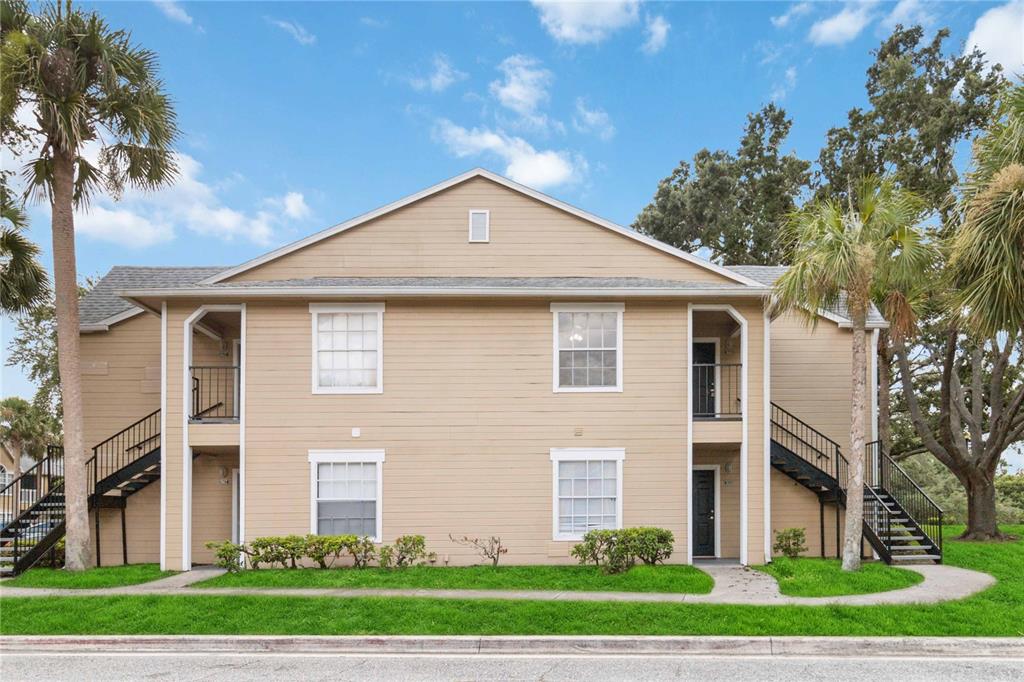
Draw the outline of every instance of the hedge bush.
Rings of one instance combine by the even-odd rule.
[[[247,545],[228,542],[210,542],[205,545],[216,552],[216,565],[231,572],[239,570],[244,567],[241,560],[244,555],[252,568],[258,569],[264,566],[297,569],[301,560],[306,557],[323,569],[331,568],[339,557],[346,554],[352,559],[353,567],[362,568],[369,566],[375,559],[381,568],[401,568],[424,562],[429,556],[426,551],[425,538],[421,535],[402,536],[396,539],[393,546],[383,545],[378,550],[370,538],[350,535],[323,536],[310,534],[304,537],[299,535],[259,537],[254,539]]]
[[[774,552],[779,553],[788,558],[795,558],[807,551],[805,529],[793,527],[781,530],[776,532],[775,538],[776,538],[773,548]]]
[[[609,573],[619,573],[627,571],[639,560],[648,565],[652,565],[662,562],[670,557],[673,549],[674,537],[670,530],[654,527],[639,527],[622,529],[590,531],[584,535],[582,542],[574,546],[571,553],[582,564],[594,564]]]

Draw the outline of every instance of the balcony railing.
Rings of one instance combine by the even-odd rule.
[[[193,421],[230,421],[239,419],[239,366],[191,366],[190,371],[192,386],[192,398],[189,419]]]
[[[741,364],[693,364],[692,401],[693,417],[701,419],[738,418],[742,415],[741,392]]]

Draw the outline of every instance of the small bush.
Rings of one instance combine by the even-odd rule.
[[[393,567],[394,563],[394,558],[395,552],[392,546],[388,545],[381,545],[377,553],[377,559],[379,567],[383,569],[389,569]]]
[[[323,536],[310,534],[305,537],[305,555],[312,560],[322,569],[330,568],[341,554],[346,551],[351,544],[357,541],[356,535]]]
[[[601,567],[606,573],[621,573],[629,570],[639,560],[652,565],[663,561],[671,555],[674,539],[673,533],[665,529],[649,527],[623,529],[590,531],[584,535],[583,542],[574,546],[571,553],[582,564],[591,563]]]
[[[497,567],[499,563],[501,555],[508,553],[508,547],[504,546],[499,536],[492,536],[486,539],[472,538],[465,536],[457,539],[453,535],[449,534],[450,540],[454,543],[463,545],[473,547],[480,553],[482,557],[490,561],[493,567]]]
[[[421,535],[406,535],[397,538],[393,546],[394,554],[394,563],[396,568],[401,568],[413,565],[418,562],[423,562],[426,558],[425,538]]]
[[[638,558],[645,564],[654,565],[663,562],[671,556],[674,544],[674,535],[670,530],[654,527],[640,527],[627,530],[632,533],[633,550]]]
[[[365,536],[357,538],[348,544],[345,549],[349,552],[353,560],[353,566],[356,568],[363,568],[369,565],[373,561],[376,556],[376,549],[371,539]]]
[[[307,553],[306,538],[296,535],[289,535],[279,539],[281,553],[285,560],[288,568],[294,569],[298,568],[298,561],[302,559]]]
[[[230,573],[235,573],[242,569],[241,557],[245,549],[244,545],[236,544],[229,541],[221,542],[208,542],[204,545],[209,549],[214,550],[216,558],[215,565],[226,570]]]
[[[804,528],[788,528],[776,532],[776,539],[772,549],[777,553],[780,553],[786,557],[791,558],[795,558],[807,550],[806,543],[806,534]]]
[[[283,568],[287,566],[287,555],[282,546],[280,537],[269,536],[256,538],[252,540],[246,552],[254,569],[258,569],[264,564],[271,567],[279,563]]]

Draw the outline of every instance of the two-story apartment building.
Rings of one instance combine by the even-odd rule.
[[[87,442],[97,445],[92,466],[94,520],[102,563],[155,561],[177,571],[213,560],[205,542],[272,535],[354,533],[387,543],[402,534],[422,534],[443,563],[466,564],[478,558],[448,535],[502,536],[511,564],[568,562],[570,547],[589,529],[649,525],[672,529],[677,542],[672,562],[719,556],[754,565],[770,559],[774,530],[805,527],[811,555],[835,554],[842,516],[850,421],[851,331],[842,310],[825,311],[813,330],[796,316],[769,317],[770,286],[784,268],[718,266],[479,168],[233,267],[114,267],[82,303],[82,343]],[[874,312],[867,333],[872,337],[886,322]]]

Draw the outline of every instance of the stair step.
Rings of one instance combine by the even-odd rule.
[[[890,560],[894,562],[917,561],[924,560],[935,561],[939,558],[936,555],[927,553],[920,553],[922,554],[902,555],[893,555]]]

